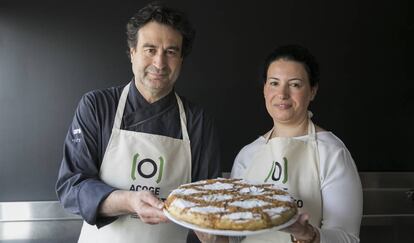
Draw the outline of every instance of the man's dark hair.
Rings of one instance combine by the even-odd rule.
[[[195,35],[195,30],[191,25],[185,13],[175,9],[169,8],[165,6],[158,2],[154,2],[148,4],[131,17],[126,26],[127,30],[126,34],[127,34],[128,51],[127,52],[129,57],[130,52],[130,48],[136,48],[138,37],[137,32],[138,34],[139,29],[149,22],[154,21],[161,24],[167,25],[180,32],[183,38],[182,45],[182,57],[186,57],[191,51],[192,46]]]
[[[262,73],[262,77],[265,84],[267,77],[267,72],[270,65],[275,61],[282,59],[291,61],[295,61],[301,63],[304,67],[308,75],[311,87],[313,87],[319,83],[319,66],[314,56],[310,52],[309,50],[302,46],[298,45],[285,45],[276,48],[269,54],[265,60],[263,67]]]

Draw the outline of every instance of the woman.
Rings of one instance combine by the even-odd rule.
[[[288,189],[289,193],[295,198],[300,212],[299,220],[282,231],[274,231],[267,233],[240,238],[231,238],[229,242],[305,242],[309,243],[330,242],[359,242],[359,231],[362,214],[362,193],[361,184],[355,164],[349,152],[341,140],[332,133],[323,129],[312,122],[311,114],[308,110],[309,103],[314,99],[318,89],[319,73],[317,64],[313,56],[304,47],[293,45],[279,47],[272,52],[265,61],[263,77],[264,81],[264,97],[267,110],[273,121],[273,127],[270,131],[242,149],[236,157],[231,174],[232,178],[242,178],[255,182],[273,183]],[[214,237],[216,242],[228,242],[227,238],[204,235],[197,232],[202,241],[207,242]]]

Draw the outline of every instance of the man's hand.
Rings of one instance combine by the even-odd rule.
[[[128,214],[134,214],[138,216],[144,223],[152,224],[156,224],[168,221],[162,210],[164,205],[162,201],[161,201],[150,192],[148,191],[137,191],[139,192],[132,191],[116,190],[109,195],[102,203],[100,209],[100,214],[104,216],[116,216]]]
[[[140,191],[138,192],[133,192],[129,198],[129,203],[133,212],[135,212],[138,216],[144,223],[153,224],[157,224],[161,222],[167,222],[168,218],[164,214],[162,210],[164,203],[154,196],[151,192],[147,191]]]

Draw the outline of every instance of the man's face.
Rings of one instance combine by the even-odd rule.
[[[130,52],[133,72],[135,76],[135,83],[137,87],[141,92],[158,96],[162,96],[171,91],[175,82],[179,75],[183,59],[182,56],[182,36],[179,32],[168,26],[153,21],[148,23],[139,29],[138,33],[137,44],[136,48],[131,48]]]

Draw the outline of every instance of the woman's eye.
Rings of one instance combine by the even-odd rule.
[[[277,81],[269,81],[269,85],[271,86],[275,86],[279,84],[278,83]]]
[[[294,82],[296,83],[290,83],[291,88],[292,87],[296,87],[297,88],[301,86],[301,85],[302,84],[298,83]]]

